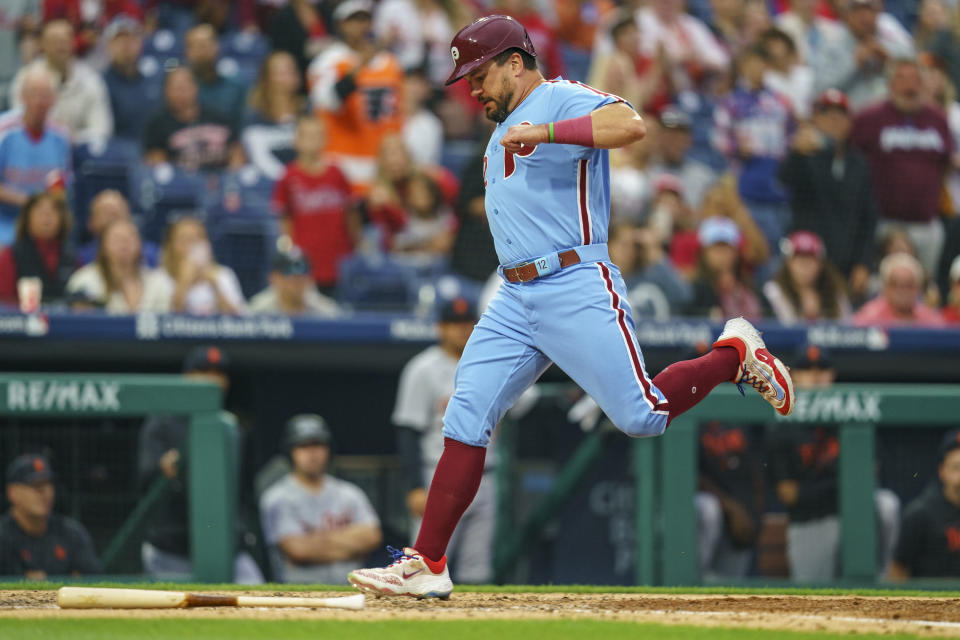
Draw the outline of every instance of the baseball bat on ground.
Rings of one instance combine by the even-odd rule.
[[[112,608],[135,609],[176,608],[222,606],[245,607],[294,607],[331,608],[359,610],[364,608],[365,598],[363,594],[341,597],[322,598],[308,597],[248,596],[222,595],[141,589],[99,588],[85,587],[61,587],[58,591],[58,603],[61,608]]]

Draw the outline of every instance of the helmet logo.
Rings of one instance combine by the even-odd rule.
[[[455,63],[459,60],[460,54],[459,49],[455,46],[454,45],[451,49],[451,53],[453,60]]]

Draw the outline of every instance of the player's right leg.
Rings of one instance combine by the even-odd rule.
[[[524,390],[538,378],[551,362],[531,344],[528,332],[529,324],[516,285],[504,285],[484,314],[468,342],[457,368],[454,394],[449,401],[444,417],[444,450],[430,485],[426,508],[416,544],[395,553],[395,562],[384,568],[362,569],[350,573],[348,579],[356,588],[379,595],[404,595],[416,597],[448,597],[453,588],[447,567],[446,548],[458,522],[478,491],[483,472],[486,448],[495,426]]]
[[[726,346],[735,348],[740,358],[740,367],[732,381],[736,383],[748,383],[780,414],[786,416],[793,411],[795,397],[792,378],[786,366],[768,351],[759,331],[748,321],[741,317],[728,320],[722,333],[714,344],[714,348]]]

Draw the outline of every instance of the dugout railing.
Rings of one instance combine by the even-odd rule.
[[[237,504],[237,426],[232,416],[222,410],[222,393],[218,387],[210,383],[188,380],[178,375],[45,374],[25,373],[21,374],[0,374],[0,417],[41,419],[70,417],[95,418],[143,417],[151,415],[184,415],[190,417],[186,460],[189,494],[190,538],[193,573],[192,580],[200,582],[233,582]],[[147,499],[155,490],[146,493]]]
[[[901,427],[921,428],[957,426],[960,415],[960,385],[844,384],[821,389],[797,390],[795,411],[788,419],[776,419],[769,405],[752,392],[743,399],[733,385],[723,385],[690,411],[674,420],[664,437],[635,441],[633,462],[637,480],[636,511],[636,575],[638,584],[690,585],[699,583],[696,516],[694,506],[697,477],[698,426],[706,420],[771,424],[777,427],[837,425],[839,442],[838,481],[840,529],[840,580],[863,583],[876,579],[876,533],[874,507],[876,428]],[[662,532],[659,548],[654,547],[656,536],[654,495],[658,495],[662,511]]]
[[[927,428],[957,426],[960,416],[960,385],[838,384],[823,389],[797,390],[795,411],[788,419],[781,418],[751,389],[743,398],[734,385],[722,385],[690,411],[674,420],[663,437],[632,440],[631,462],[634,481],[635,531],[635,583],[642,585],[694,585],[700,583],[695,502],[698,473],[698,436],[701,423],[714,420],[738,424],[771,425],[775,428],[837,425],[839,442],[838,479],[841,560],[839,581],[851,584],[866,584],[876,581],[877,548],[873,494],[875,485],[876,429],[894,427]],[[515,496],[516,425],[506,421],[500,427],[498,479],[499,505],[495,581],[508,581],[510,567],[537,539],[604,454],[612,439],[627,438],[611,429],[598,428],[587,435],[556,475],[551,487],[520,523],[512,523],[511,504]],[[541,384],[542,393],[547,396],[565,394],[570,384]]]

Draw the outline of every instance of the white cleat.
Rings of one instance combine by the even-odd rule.
[[[407,596],[419,598],[433,598],[448,599],[453,589],[453,583],[450,579],[445,556],[441,561],[435,563],[426,559],[413,548],[406,547],[401,551],[388,546],[395,559],[393,563],[383,568],[358,569],[348,574],[348,580],[355,587],[364,592],[380,596]]]
[[[765,344],[756,328],[746,319],[740,317],[728,320],[722,333],[712,347],[727,346],[736,348],[740,356],[741,366],[732,382],[739,384],[747,383],[757,390],[766,401],[772,405],[779,414],[787,417],[794,408],[794,391],[792,379],[787,367],[767,350]]]

